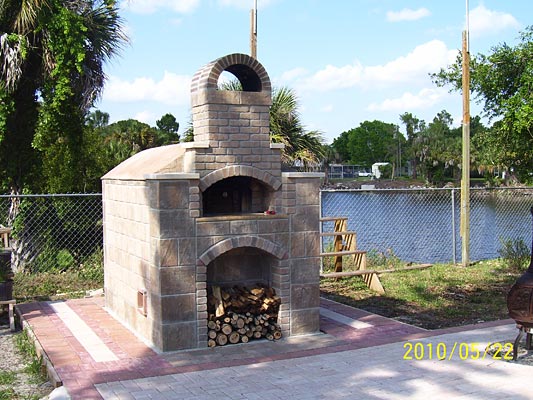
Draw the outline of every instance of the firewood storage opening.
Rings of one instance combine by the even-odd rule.
[[[277,340],[282,337],[281,327],[278,323],[278,314],[281,302],[270,282],[270,276],[271,272],[270,263],[274,262],[273,257],[260,250],[252,248],[239,248],[222,255],[208,265],[208,347],[223,346],[227,344],[247,343],[251,340],[258,339]]]

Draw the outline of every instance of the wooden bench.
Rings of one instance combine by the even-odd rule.
[[[367,251],[357,250],[357,236],[356,232],[347,230],[347,223],[348,217],[326,217],[320,219],[321,224],[325,222],[334,222],[333,232],[325,232],[321,233],[320,237],[333,237],[333,251],[320,253],[320,257],[334,257],[334,273],[338,274],[343,272],[343,256],[351,256],[353,260],[356,271],[366,271],[367,263],[366,257]],[[371,270],[367,272],[361,272],[356,274],[362,276],[365,282],[370,289],[382,294],[385,292],[377,274]],[[321,274],[321,277],[325,277],[331,274]]]
[[[0,226],[0,238],[2,241],[4,249],[5,248],[9,248],[9,236],[12,230],[11,228],[5,227],[1,225]]]
[[[10,329],[11,331],[15,331],[16,327],[15,326],[14,311],[14,307],[16,303],[16,300],[8,300],[4,301],[0,301],[0,306],[7,305],[8,305],[9,321],[10,325]]]

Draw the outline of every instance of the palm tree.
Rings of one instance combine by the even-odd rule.
[[[0,190],[18,194],[24,189],[31,191],[83,191],[86,183],[82,177],[89,176],[95,160],[90,159],[91,138],[86,136],[85,119],[88,111],[102,91],[105,79],[103,64],[118,51],[127,40],[123,33],[115,0],[0,0]],[[17,218],[19,229],[24,229],[24,215],[20,213],[20,197],[12,197],[8,221],[12,222]],[[14,254],[21,255],[29,242],[23,236],[13,242]],[[17,257],[13,266],[14,270],[21,269],[24,261]]]
[[[63,172],[57,164],[66,160],[72,161],[71,169],[79,166],[79,146],[83,145],[83,128],[85,117],[102,91],[105,80],[103,65],[128,41],[122,31],[116,0],[2,0],[0,6],[0,116],[0,171],[5,178],[2,186],[18,193],[24,187],[42,190],[40,172],[49,168],[48,176]]]
[[[317,131],[306,131],[301,121],[298,109],[298,99],[294,91],[287,87],[282,87],[273,89],[272,104],[270,111],[270,132],[271,140],[276,143],[283,143],[285,148],[282,154],[282,162],[288,166],[296,166],[307,169],[313,166],[317,166],[324,158],[326,151],[321,132]]]

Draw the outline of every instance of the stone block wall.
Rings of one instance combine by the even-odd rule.
[[[146,337],[151,338],[152,332],[152,323],[146,320],[137,310],[137,294],[139,289],[151,287],[151,258],[149,198],[146,182],[138,181],[115,181],[111,182],[103,181],[104,232],[104,249],[106,306],[110,309],[122,320],[127,321],[128,325]]]
[[[324,175],[317,173],[283,173],[283,211],[290,216],[290,328],[292,335],[315,333],[319,331],[319,304],[320,292],[319,288],[320,254],[319,219],[320,214],[319,195],[320,178]]]

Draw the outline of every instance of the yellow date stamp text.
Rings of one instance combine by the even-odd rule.
[[[436,343],[414,342],[406,342],[403,346],[404,349],[403,360],[450,360],[454,357],[461,360],[484,360],[485,358],[501,360],[513,360],[513,344],[508,342],[504,343],[494,343],[484,349],[480,349],[480,343],[457,342],[449,343],[440,342]]]

